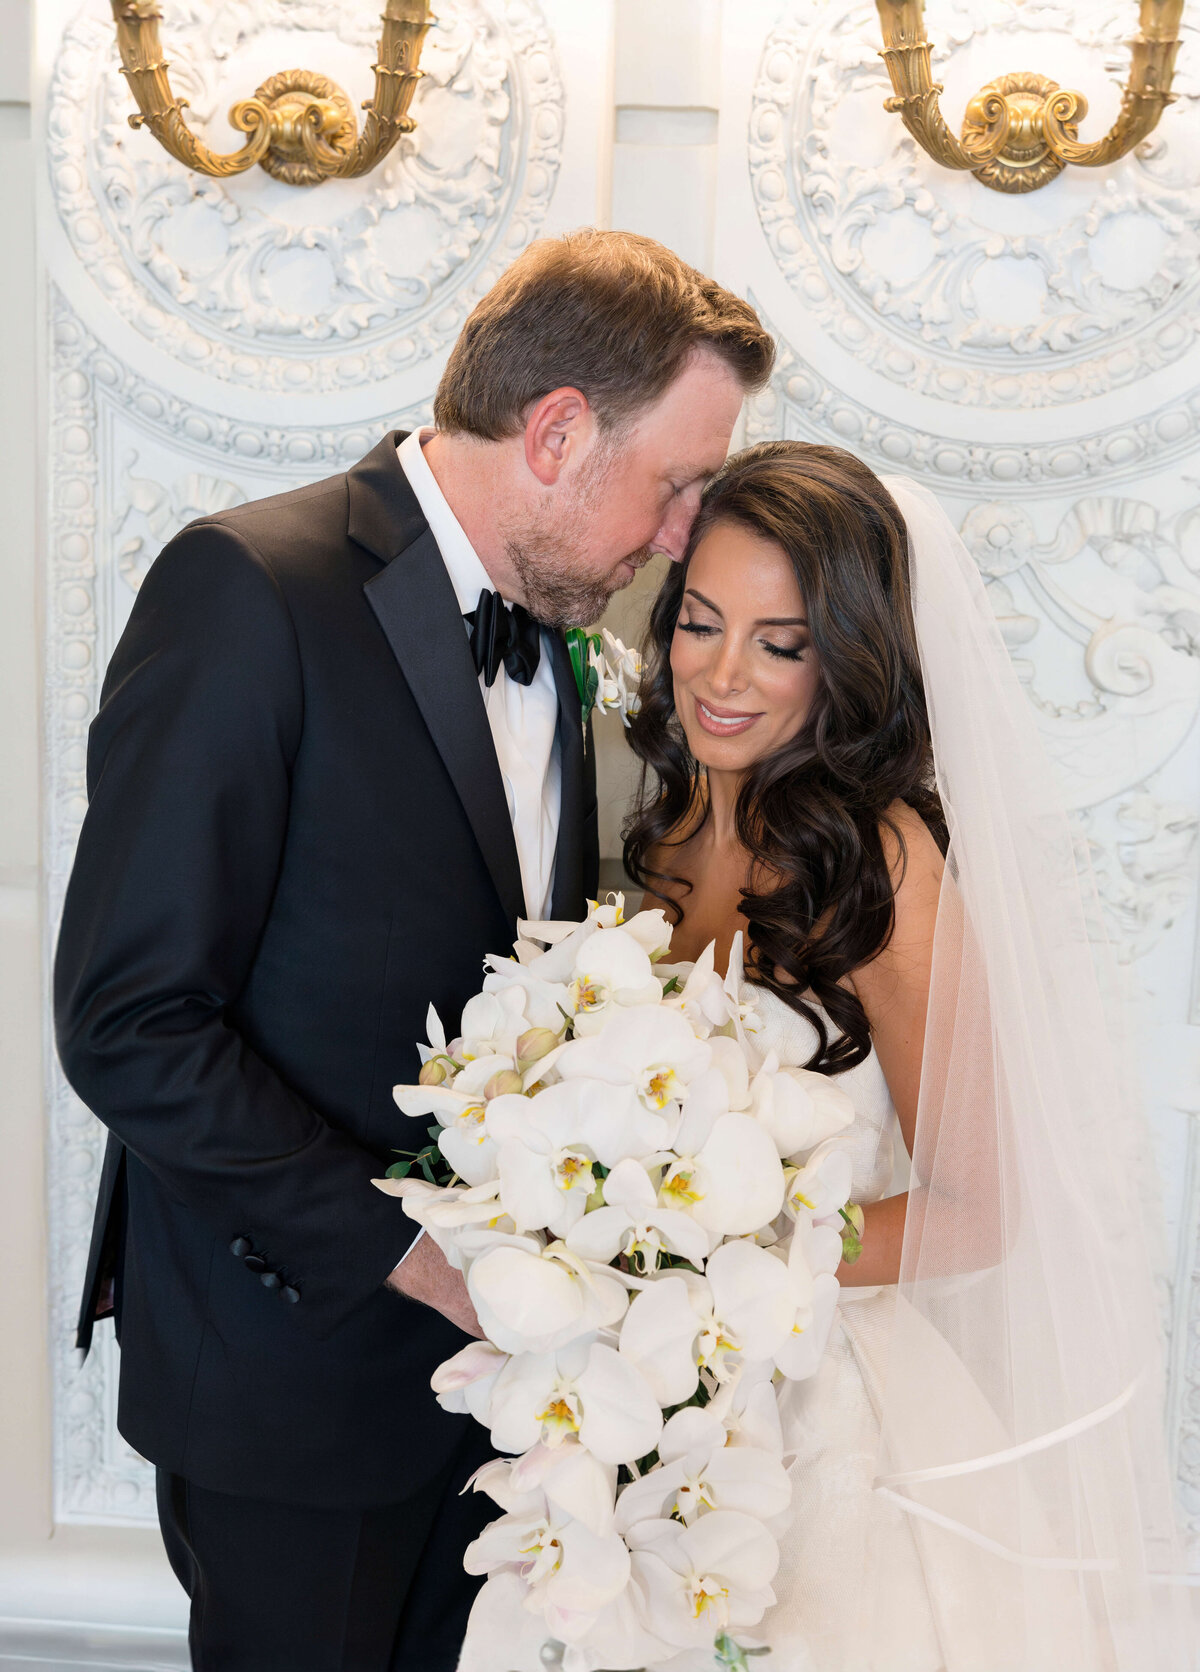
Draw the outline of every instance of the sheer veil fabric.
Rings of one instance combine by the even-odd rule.
[[[1105,991],[1104,948],[1088,937],[1090,884],[1027,699],[1018,683],[973,560],[932,494],[906,478],[884,478],[908,526],[915,623],[931,722],[937,780],[951,839],[938,917],[907,1230],[882,1382],[882,1442],[876,1489],[908,1515],[927,1571],[942,1574],[934,1601],[947,1672],[1129,1672],[1192,1667],[1196,1591],[1181,1570],[1163,1431],[1163,1372],[1153,1246],[1158,1216],[1146,1193],[1148,1136]],[[859,1601],[868,1611],[887,1586],[880,1572]]]

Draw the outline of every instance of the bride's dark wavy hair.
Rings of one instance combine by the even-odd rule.
[[[684,911],[660,886],[683,880],[651,865],[652,854],[692,836],[709,815],[705,778],[690,752],[675,709],[670,650],[693,552],[713,526],[730,522],[780,547],[792,564],[818,660],[819,688],[799,733],[748,770],[736,804],[736,833],[753,860],[739,909],[747,919],[748,978],[769,989],[812,1023],[821,1042],[807,1066],[832,1075],[863,1061],[871,1049],[869,1022],[858,997],[840,982],[885,947],[894,931],[894,884],[880,830],[891,830],[904,863],[905,841],[887,811],[898,799],[913,807],[946,850],[945,818],[934,786],[931,738],[911,608],[907,533],[901,513],[880,480],[852,454],[833,447],[772,441],[732,456],[705,492],[684,559],[672,567],[654,604],[645,651],[642,705],[628,736],[642,763],[641,788],[624,828],[626,870],[680,922]],[[835,1038],[806,997],[817,1000],[837,1031]]]

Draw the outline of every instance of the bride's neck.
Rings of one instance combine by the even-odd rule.
[[[737,845],[735,822],[736,807],[743,774],[709,769],[706,774],[709,809],[708,823],[711,840],[720,847],[732,847]]]

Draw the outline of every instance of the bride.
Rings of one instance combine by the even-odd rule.
[[[759,1630],[778,1672],[1076,1672],[1188,1665],[1182,1588],[1172,1584],[1172,1519],[1161,1435],[1159,1359],[1138,1129],[1087,948],[1085,892],[1055,785],[971,560],[933,497],[902,478],[885,482],[841,449],[778,442],[737,455],[708,490],[684,562],[672,568],[653,609],[640,713],[629,736],[644,765],[642,791],[627,828],[626,869],[675,920],[672,959],[692,960],[714,939],[720,968],[738,931],[745,932],[747,998],[757,994],[761,1049],[842,1079],[857,1112],[845,1139],[864,1216],[861,1257],[841,1267],[842,1305],[819,1375],[785,1387],[785,1439],[793,1455],[793,1528],[783,1543],[775,1606]]]
[[[857,1111],[843,1136],[863,1217],[860,1256],[840,1269],[841,1304],[819,1373],[781,1394],[794,1495],[771,1607],[755,1634],[778,1672],[1184,1672],[1192,1662],[1161,1428],[1161,1371],[1151,1256],[1156,1234],[1139,1127],[1087,936],[1091,902],[1049,768],[971,559],[933,496],[903,478],[884,481],[840,449],[779,441],[734,456],[707,490],[684,561],[671,569],[655,604],[632,744],[644,764],[641,791],[626,826],[626,869],[674,922],[671,962],[689,963],[713,940],[720,969],[744,936],[744,988],[762,1051],[841,1079]],[[498,1667],[499,1644],[469,1632],[462,1668]],[[682,1656],[666,1672],[701,1672],[713,1659]]]

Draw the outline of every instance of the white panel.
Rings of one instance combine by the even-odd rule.
[[[749,406],[747,440],[783,435],[851,448],[876,469],[913,473],[938,491],[974,553],[1082,833],[1091,844],[1109,931],[1130,973],[1144,1023],[1145,1082],[1156,1125],[1172,1259],[1164,1293],[1172,1340],[1167,1418],[1183,1507],[1200,1550],[1200,985],[1197,969],[1196,878],[1200,767],[1200,395],[1200,26],[1186,19],[1174,104],[1139,154],[1104,170],[1073,169],[1030,196],[1005,196],[931,161],[882,105],[889,92],[875,6],[864,0],[747,0],[724,11],[716,253],[718,276],[753,298],[779,338],[779,363],[769,388]],[[1111,0],[930,0],[925,12],[951,125],[984,79],[1030,68],[1085,90],[1092,108],[1083,137],[1102,133],[1117,108],[1133,7]]]
[[[611,12],[606,0],[440,0],[413,112],[419,126],[365,179],[292,188],[258,170],[221,182],[189,172],[126,120],[132,106],[119,66],[108,8],[49,0],[39,13],[44,168],[40,220],[50,361],[45,762],[47,923],[54,930],[84,803],[85,740],[101,676],[147,566],[166,539],[192,517],[346,468],[389,427],[423,420],[449,347],[473,304],[531,238],[599,219],[605,147],[611,137]],[[55,1345],[58,1519],[134,1523],[153,1519],[153,1476],[114,1431],[116,1356],[108,1328],[83,1370],[68,1346],[86,1254],[103,1132],[69,1091],[49,1052],[52,1313]],[[356,103],[370,93],[379,6],[314,0],[168,0],[161,25],[165,51],[194,123],[216,148],[237,147],[224,113],[269,74],[299,63],[336,77]]]

